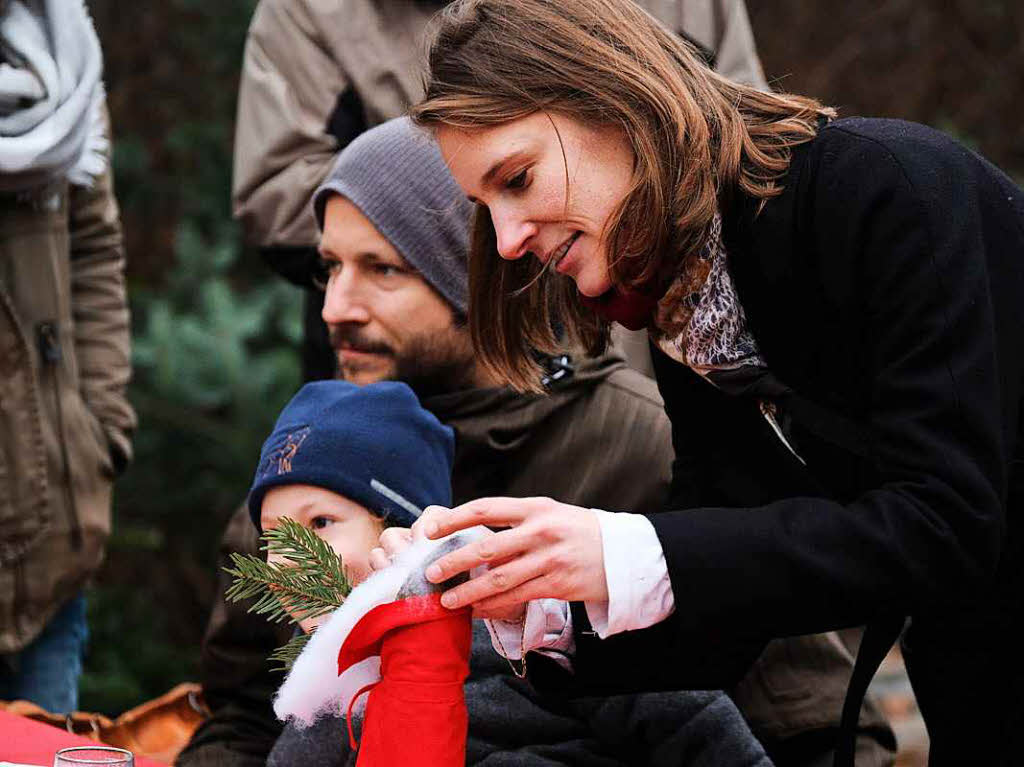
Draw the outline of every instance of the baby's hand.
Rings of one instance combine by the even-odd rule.
[[[422,540],[426,537],[424,531],[426,523],[430,523],[449,510],[439,506],[430,506],[413,525],[411,529],[398,527],[387,528],[381,533],[379,541],[380,546],[371,550],[370,555],[370,566],[375,571],[382,570],[389,566],[398,554],[410,547],[414,541]]]
[[[407,528],[398,527],[386,528],[381,534],[379,540],[380,546],[370,550],[369,563],[372,570],[377,571],[387,568],[398,554],[411,546],[414,539],[414,532]],[[422,534],[416,538],[422,538]]]

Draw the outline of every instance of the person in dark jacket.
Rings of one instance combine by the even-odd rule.
[[[1024,195],[1004,173],[938,131],[896,120],[843,119],[810,98],[758,92],[718,77],[632,3],[621,0],[581,0],[570,9],[549,0],[462,0],[445,12],[432,48],[426,98],[412,114],[432,128],[458,183],[480,206],[471,263],[470,323],[481,359],[505,380],[530,389],[533,349],[554,349],[553,322],[590,348],[600,348],[609,319],[648,330],[676,447],[671,512],[646,516],[608,514],[547,499],[482,499],[453,510],[427,510],[416,531],[435,537],[475,523],[512,528],[442,558],[428,575],[436,583],[489,558],[505,564],[447,593],[445,604],[491,611],[523,603],[546,619],[546,637],[524,637],[522,624],[506,627],[513,658],[534,647],[561,654],[574,673],[557,675],[545,661],[531,662],[537,684],[569,684],[587,693],[727,684],[745,671],[763,639],[869,623],[850,700],[853,713],[873,665],[910,618],[904,646],[912,682],[930,733],[933,764],[1009,764],[1013,735],[1024,721],[1023,679],[1011,629],[1023,613],[1019,517],[1024,494],[1021,400],[1024,368]]]
[[[455,503],[497,493],[518,496],[550,493],[576,504],[655,512],[666,505],[672,456],[670,427],[654,382],[631,370],[615,353],[579,362],[561,356],[547,362],[544,394],[525,394],[490,384],[473,357],[465,320],[469,205],[449,174],[430,138],[403,118],[373,129],[347,148],[314,198],[315,217],[322,229],[324,317],[330,327],[343,377],[353,381],[400,380],[413,386],[425,407],[457,434],[452,484]],[[202,725],[176,762],[186,767],[263,765],[282,731],[269,705],[282,676],[270,672],[266,658],[291,632],[220,599],[213,610],[203,651],[203,689],[214,715]],[[852,660],[835,634],[804,636],[770,644],[749,675],[728,692],[769,754],[780,753],[786,765],[813,765],[830,754]],[[551,759],[572,757],[572,744],[552,745],[564,736],[574,738],[599,718],[637,706],[632,724],[596,728],[598,740],[613,733],[636,745],[641,742],[640,723],[685,723],[689,704],[678,706],[671,695],[564,706],[535,697],[503,661],[483,663],[491,649],[487,645],[474,651],[471,685],[481,702],[507,687],[509,708],[536,722],[501,732],[503,702],[471,710],[471,756],[485,758],[488,742],[497,754],[547,743]],[[869,765],[892,764],[894,747],[891,730],[876,708],[869,706],[861,720],[860,753]],[[244,509],[234,517],[223,542],[223,553],[258,550],[255,532]],[[448,212],[464,216],[456,230]],[[671,743],[650,730],[650,742]],[[602,746],[594,739],[587,748],[596,754]],[[715,709],[718,699],[697,696]],[[607,744],[607,759],[621,752]],[[533,738],[552,727],[541,742]]]

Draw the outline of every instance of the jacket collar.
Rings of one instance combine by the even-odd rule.
[[[440,420],[455,429],[457,455],[485,451],[505,452],[517,448],[526,435],[551,415],[568,404],[586,395],[615,371],[626,366],[624,359],[617,353],[608,353],[596,358],[581,358],[575,365],[574,373],[569,379],[554,386],[544,395],[520,394],[508,387],[478,388],[437,395],[424,399],[422,404]]]

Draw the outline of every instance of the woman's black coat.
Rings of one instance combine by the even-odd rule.
[[[1021,398],[1024,373],[1024,195],[1001,171],[936,131],[900,121],[844,119],[824,127],[815,140],[796,149],[782,194],[762,208],[743,198],[726,211],[724,234],[737,291],[772,377],[741,396],[728,396],[657,351],[657,379],[674,427],[676,511],[650,516],[664,549],[675,598],[675,613],[660,626],[601,642],[586,633],[585,613],[574,605],[577,634],[574,685],[590,690],[676,686],[727,686],[759,646],[752,625],[765,637],[802,634],[865,624],[894,613],[912,618],[905,646],[911,677],[932,738],[932,764],[956,763],[965,752],[987,765],[1004,763],[1002,749],[1024,722],[1024,666],[1011,627],[1021,616],[1021,514],[1024,510]],[[762,415],[763,403],[773,403],[795,457]]]

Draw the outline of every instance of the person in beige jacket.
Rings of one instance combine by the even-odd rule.
[[[0,1],[0,327],[0,699],[27,699],[55,713],[74,711],[86,629],[82,588],[101,562],[110,525],[112,479],[131,457],[130,434],[136,419],[124,393],[129,376],[129,318],[125,292],[121,228],[111,181],[107,119],[101,82],[99,45],[82,5],[62,4],[60,14],[50,13],[51,5]]]

